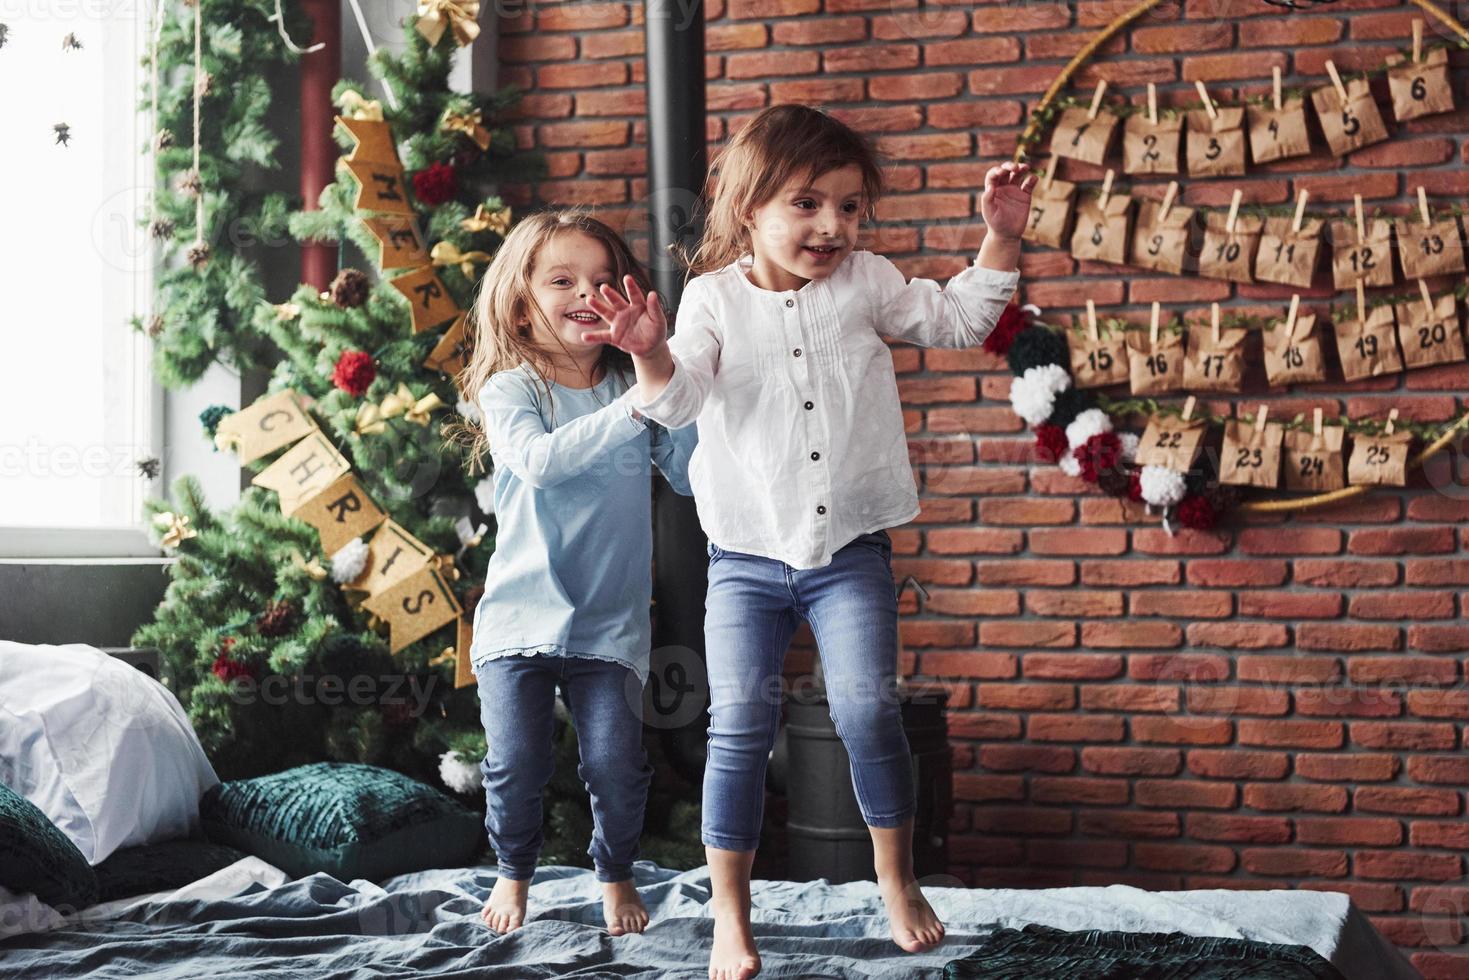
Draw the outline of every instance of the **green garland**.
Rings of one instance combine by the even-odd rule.
[[[1098,406],[1110,416],[1153,415],[1182,415],[1182,406],[1162,403],[1152,398],[1113,399],[1102,394],[1097,394]],[[1450,421],[1438,423],[1417,423],[1399,419],[1394,422],[1394,431],[1407,431],[1426,441],[1431,441],[1460,424],[1469,414],[1467,410]],[[1352,420],[1342,416],[1335,419],[1323,419],[1323,425],[1342,427],[1347,433],[1378,435],[1385,433],[1386,420],[1370,419]],[[1190,417],[1219,425],[1231,420],[1240,420],[1253,423],[1254,414],[1231,416],[1213,414],[1196,408]],[[1283,428],[1309,431],[1314,429],[1313,422],[1307,421],[1304,413],[1298,413],[1292,419],[1279,423]]]

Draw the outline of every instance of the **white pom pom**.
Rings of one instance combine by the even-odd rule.
[[[1071,386],[1072,380],[1070,375],[1066,368],[1056,364],[1047,364],[1028,368],[1023,376],[1035,383],[1043,386],[1054,394],[1058,394]]]
[[[469,400],[461,399],[457,401],[455,408],[457,412],[469,422],[478,425],[483,421],[481,412],[477,404]]]
[[[1167,507],[1177,503],[1183,498],[1185,491],[1185,482],[1183,474],[1162,466],[1150,465],[1142,468],[1139,479],[1142,496],[1145,502],[1154,506]]]
[[[1127,463],[1134,463],[1141,439],[1137,433],[1128,432],[1119,434],[1120,449],[1122,460]]]
[[[1073,449],[1084,445],[1091,436],[1101,434],[1112,430],[1111,420],[1102,409],[1092,408],[1079,413],[1065,429],[1068,445]]]
[[[449,789],[462,794],[473,793],[483,788],[481,773],[477,766],[462,761],[455,751],[449,750],[440,756],[439,772],[440,778]]]
[[[371,549],[361,537],[350,542],[333,555],[331,577],[335,583],[342,584],[356,580],[365,570]]]
[[[1059,468],[1069,476],[1076,477],[1080,476],[1081,471],[1079,462],[1071,452],[1063,453],[1058,461]]]
[[[1031,426],[1041,425],[1050,417],[1054,409],[1054,393],[1046,386],[1027,371],[1025,375],[1013,378],[1010,393],[1012,409]]]
[[[479,510],[488,515],[496,514],[495,506],[494,477],[487,477],[476,484],[474,491]]]

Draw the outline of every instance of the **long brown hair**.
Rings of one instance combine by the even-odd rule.
[[[547,396],[552,373],[551,352],[535,340],[524,320],[545,325],[532,293],[532,275],[537,257],[558,233],[581,232],[603,243],[611,259],[614,288],[621,294],[623,277],[630,274],[645,292],[652,288],[648,275],[619,234],[581,207],[554,207],[526,216],[513,226],[499,247],[479,284],[475,299],[466,321],[466,333],[471,349],[470,360],[456,378],[457,388],[473,401],[493,374],[527,364]],[[472,474],[480,469],[489,446],[484,426],[472,417],[446,427],[444,435],[467,452],[466,469]],[[600,365],[604,372],[631,370],[631,359],[625,352],[604,344]]]
[[[750,231],[746,224],[754,210],[771,200],[789,180],[799,177],[812,181],[833,170],[854,164],[862,171],[863,220],[875,221],[875,206],[882,193],[882,179],[877,154],[867,139],[822,109],[796,104],[772,105],[755,116],[727,143],[710,173],[703,196],[707,204],[704,235],[692,254],[679,253],[692,275],[715,271],[751,251]]]

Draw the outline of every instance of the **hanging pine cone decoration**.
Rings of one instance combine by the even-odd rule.
[[[145,330],[149,337],[155,339],[162,333],[165,327],[165,321],[161,314],[153,314],[148,321]]]
[[[191,169],[178,175],[175,181],[175,186],[179,193],[191,198],[197,198],[202,192],[202,179],[198,171]]]
[[[261,616],[256,620],[256,629],[260,636],[269,638],[281,636],[290,631],[295,622],[295,607],[289,600],[282,600],[271,604]]]
[[[171,130],[165,128],[159,130],[155,138],[155,150],[160,151],[167,150],[173,146],[175,142],[175,137]]]
[[[209,262],[212,252],[210,247],[206,242],[196,241],[189,249],[187,253],[187,260],[195,271],[201,271]]]
[[[333,303],[340,308],[347,309],[360,307],[366,302],[370,291],[370,282],[368,276],[360,270],[345,267],[336,275],[329,288],[329,294]]]
[[[149,228],[149,232],[152,238],[156,240],[166,240],[172,237],[176,228],[176,224],[173,220],[165,218],[159,218],[151,222]]]

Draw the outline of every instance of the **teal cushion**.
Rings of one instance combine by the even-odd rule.
[[[184,839],[165,843],[125,848],[115,852],[95,868],[102,902],[162,891],[172,891],[231,865],[246,856],[242,851],[205,840]]]
[[[76,846],[34,805],[4,784],[0,784],[0,886],[15,894],[33,894],[43,902],[58,909],[79,909],[97,903],[99,891],[96,875]]]
[[[257,778],[223,783],[207,792],[200,805],[204,830],[211,840],[250,853],[298,878],[321,871],[345,882],[357,878],[379,881],[393,875],[430,868],[468,866],[484,832],[479,816],[440,791],[394,771],[362,764],[316,763]]]

